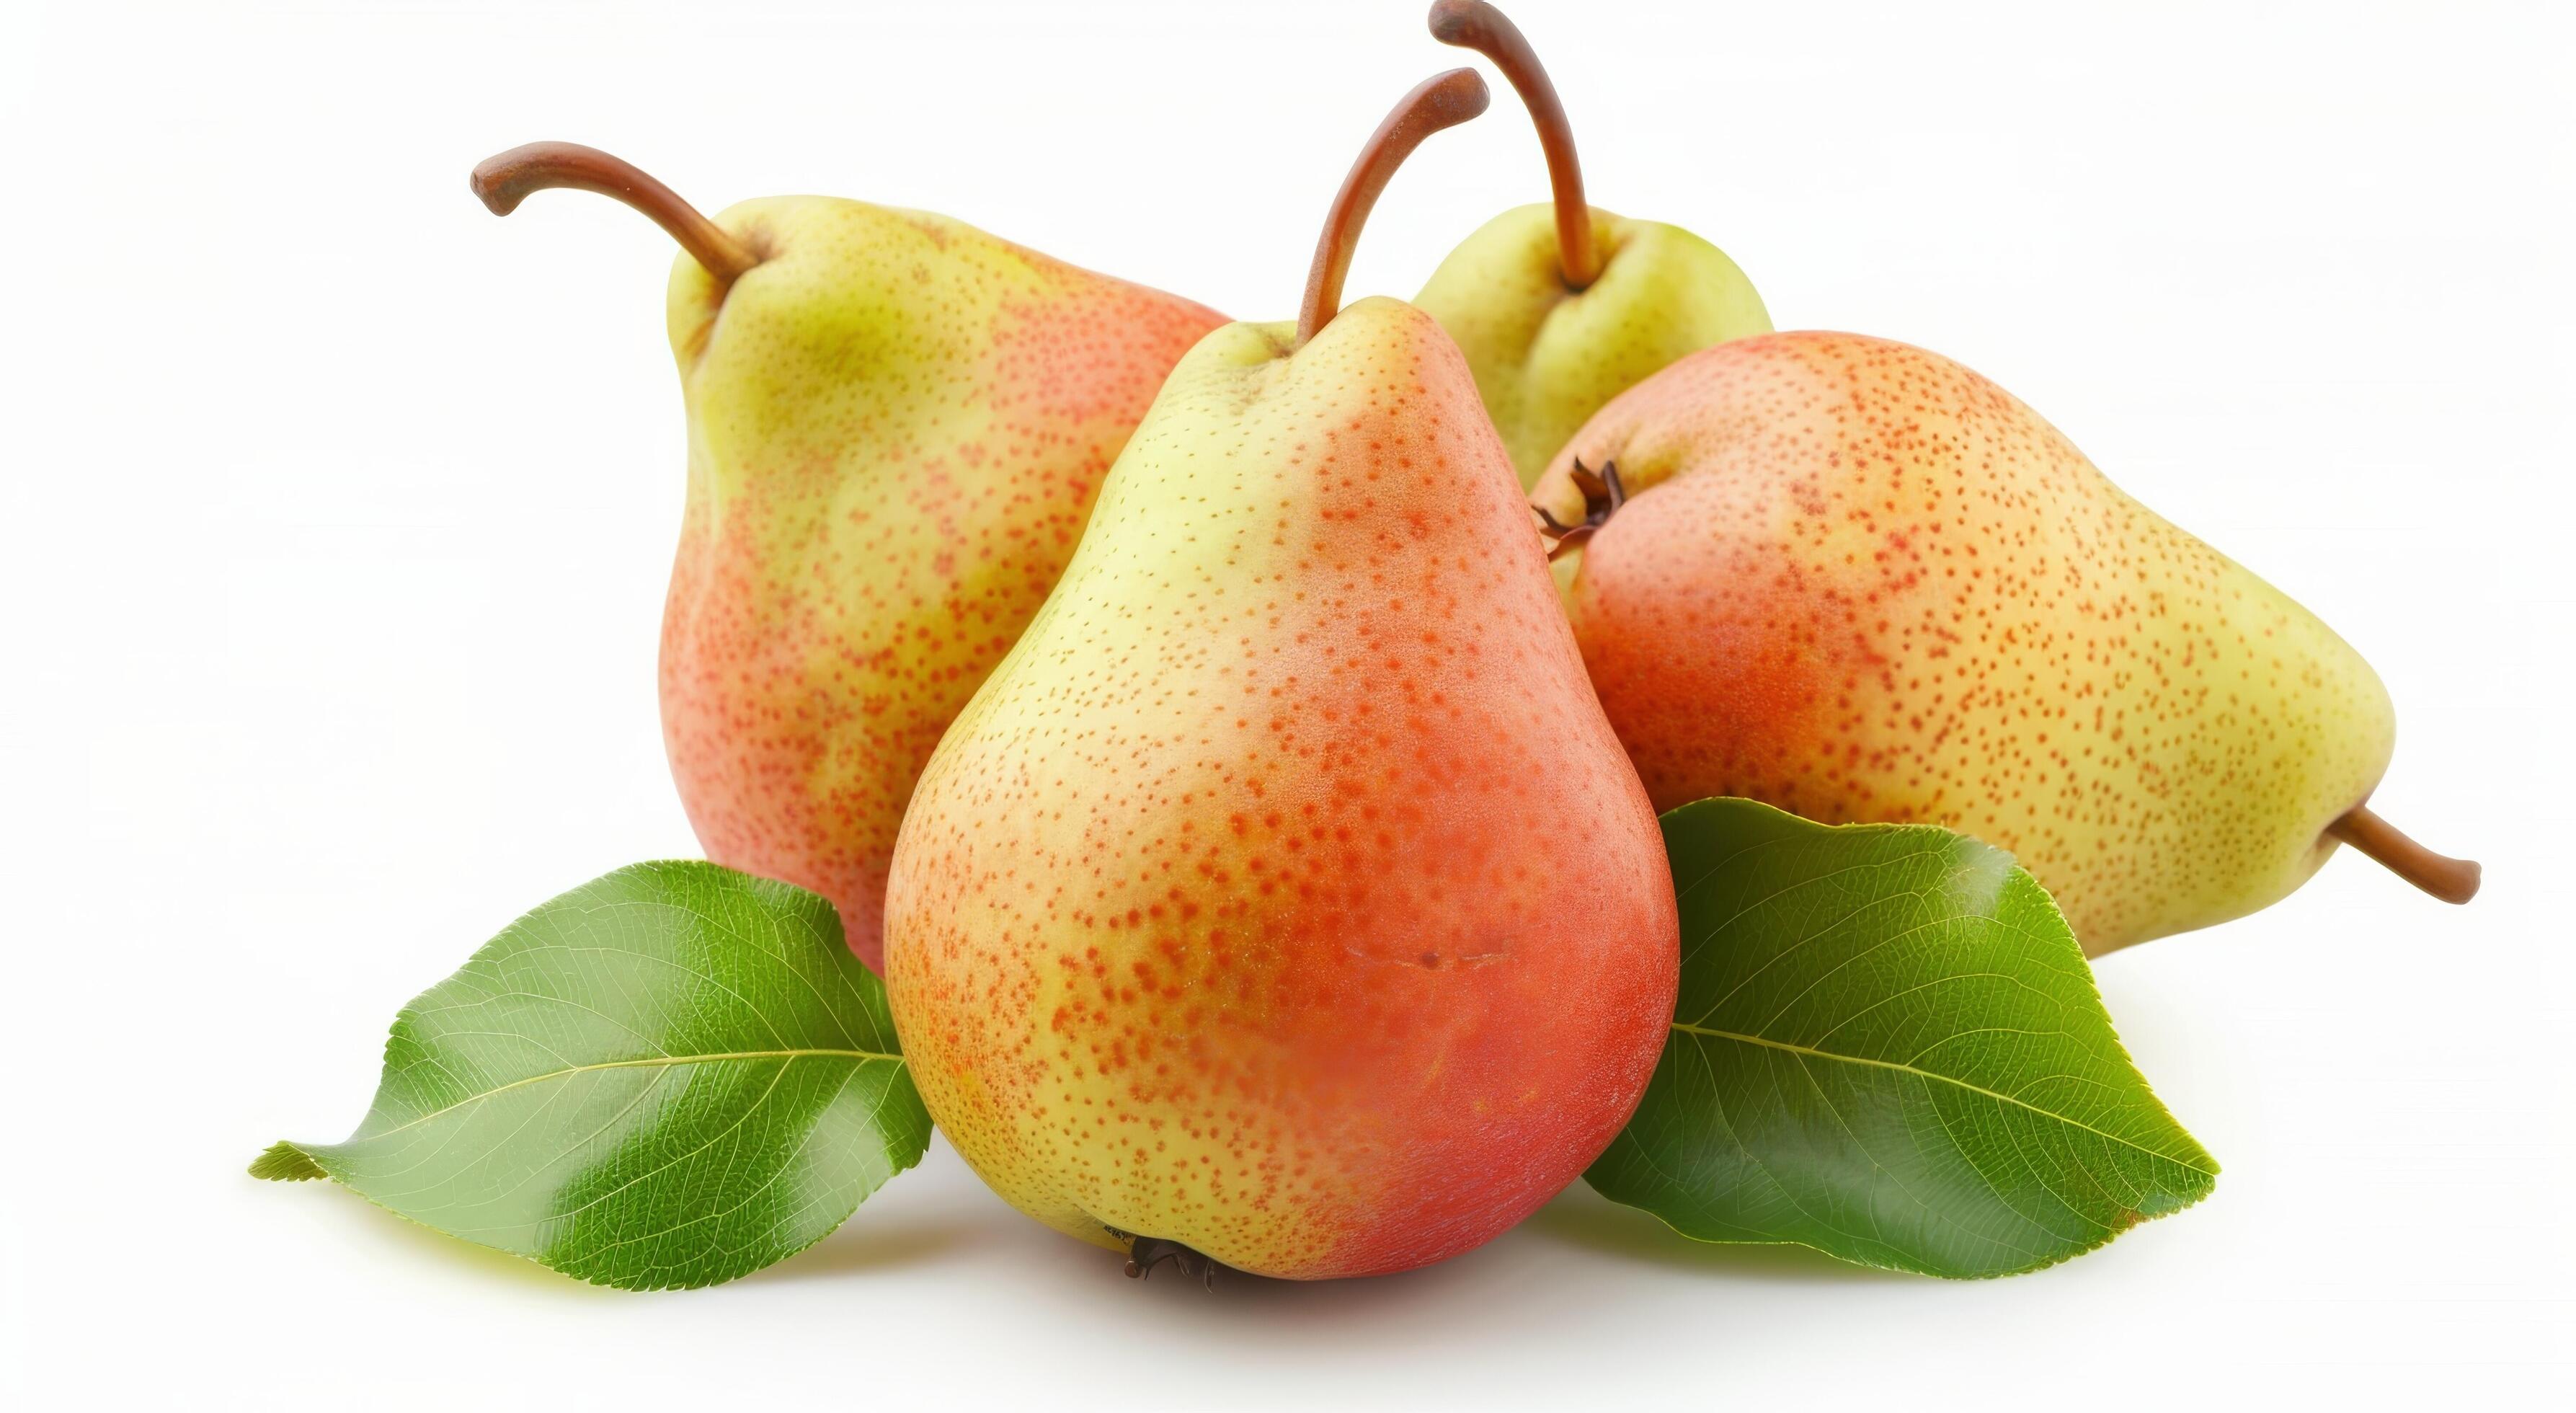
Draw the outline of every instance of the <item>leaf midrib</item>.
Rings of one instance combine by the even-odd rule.
[[[356,1136],[350,1141],[372,1141],[393,1135],[518,1088],[590,1072],[638,1068],[660,1068],[694,1064],[763,1059],[834,1058],[892,1063],[900,1068],[906,1063],[901,1055],[852,1049],[797,1048],[649,1057],[571,1066],[522,1078],[470,1096],[381,1132]]]
[[[1989,1089],[1958,1078],[1903,1063],[1829,1051],[1763,1037],[1673,1021],[1673,1030],[1713,1038],[1720,1038],[1827,1061],[1877,1067],[1947,1084],[2091,1133],[2105,1140],[2214,1178],[2216,1172],[2186,1158],[2145,1146],[2134,1140],[2101,1130],[2071,1117],[2040,1107],[2020,1098]]]

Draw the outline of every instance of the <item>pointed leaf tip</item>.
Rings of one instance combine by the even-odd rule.
[[[254,1159],[247,1169],[250,1176],[263,1180],[297,1182],[328,1177],[327,1172],[302,1150],[290,1142],[282,1140],[273,1144]]]

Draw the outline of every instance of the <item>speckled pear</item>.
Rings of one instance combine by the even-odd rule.
[[[659,691],[668,757],[688,815],[710,860],[819,891],[837,903],[853,951],[878,966],[885,871],[913,781],[947,725],[1026,625],[1071,554],[1100,480],[1175,361],[1222,316],[1186,300],[1073,267],[942,216],[816,196],[746,201],[708,220],[651,178],[607,154],[566,144],[539,144],[497,156],[476,171],[475,189],[504,214],[532,189],[567,185],[617,196],[659,221],[684,245],[669,282],[668,325],[688,416],[687,495],[663,625]]]
[[[1681,227],[1619,216],[1586,205],[1581,174],[1564,109],[1531,47],[1512,22],[1484,0],[1442,0],[1431,8],[1430,28],[1441,41],[1484,52],[1519,91],[1539,129],[1554,188],[1554,202],[1505,211],[1467,238],[1438,267],[1415,301],[1457,341],[1524,486],[1532,485],[1567,439],[1608,400],[1690,351],[1772,329],[1764,304],[1743,271],[1722,250]]]
[[[1301,324],[1233,324],[1206,336],[1177,367],[1110,474],[1072,563],[1035,621],[950,731],[922,778],[896,850],[887,906],[887,983],[919,1092],[958,1152],[1004,1198],[1052,1228],[1131,1255],[1131,1274],[1174,1252],[1276,1277],[1321,1278],[1404,1270],[1471,1248],[1507,1228],[1574,1179],[1623,1125],[1654,1068],[1675,999],[1678,919],[1656,819],[1589,690],[1516,481],[1454,344],[1418,309],[1376,297],[1332,313],[1360,212],[1413,141],[1484,106],[1482,85],[1465,69],[1419,88],[1381,131],[1335,207]]]
[[[2454,902],[2475,890],[2476,866],[2425,852],[2362,807],[2392,758],[2394,714],[2379,677],[2346,642],[2278,589],[2119,491],[2054,427],[2000,387],[1941,355],[1877,338],[1802,331],[1742,340],[1692,355],[1612,401],[1567,445],[1538,487],[1537,502],[1581,544],[1568,607],[1595,689],[1660,810],[1709,796],[1748,796],[1823,822],[1937,822],[2009,849],[2050,891],[2092,954],[2239,916],[2283,898],[2348,841]]]

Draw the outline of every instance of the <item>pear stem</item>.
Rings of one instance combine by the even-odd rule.
[[[598,149],[566,142],[537,142],[502,152],[475,166],[470,181],[475,194],[495,215],[509,215],[529,193],[543,189],[568,188],[589,191],[619,200],[655,221],[694,259],[714,277],[720,290],[759,263],[761,257],[715,224],[661,182],[623,160]]]
[[[1474,50],[1492,61],[1519,94],[1536,127],[1550,174],[1560,248],[1560,269],[1567,286],[1578,291],[1589,286],[1600,274],[1601,262],[1594,244],[1592,223],[1569,121],[1550,79],[1524,35],[1508,17],[1486,0],[1436,0],[1429,13],[1429,31],[1442,43]]]
[[[1428,78],[1405,95],[1374,132],[1347,175],[1328,213],[1310,268],[1299,317],[1296,340],[1301,346],[1339,312],[1343,289],[1361,229],[1380,194],[1403,161],[1430,135],[1473,118],[1486,110],[1491,98],[1484,82],[1474,69],[1460,68]]]
[[[2479,890],[2483,871],[2477,862],[2444,856],[2420,844],[2364,806],[2357,805],[2329,825],[2325,832],[2388,868],[2396,875],[2437,899],[2454,904],[2467,903]]]

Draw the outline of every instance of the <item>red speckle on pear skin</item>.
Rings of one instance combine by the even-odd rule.
[[[878,210],[857,239],[879,243],[867,265],[917,301],[937,270],[943,302],[925,322],[918,306],[858,323],[836,368],[812,346],[821,336],[745,305],[756,268],[728,299],[710,343],[777,387],[763,412],[786,430],[726,443],[751,449],[738,464],[693,446],[691,489],[665,613],[660,676],[666,744],[683,802],[710,860],[819,891],[838,905],[852,950],[879,968],[886,865],[914,782],[946,727],[1033,617],[1078,542],[1101,478],[1178,358],[1221,317],[1192,303],[1076,269],[932,218]],[[787,230],[778,245],[827,239],[814,226]]]
[[[1081,553],[1024,647],[963,718],[924,777],[900,846],[888,906],[888,988],[923,1097],[958,1150],[1001,1193],[1042,1220],[1100,1242],[1105,1227],[1180,1241],[1239,1268],[1300,1279],[1394,1271],[1444,1258],[1503,1231],[1575,1178],[1624,1123],[1662,1048],[1679,958],[1671,886],[1652,810],[1592,697],[1512,473],[1453,345],[1418,310],[1367,300],[1345,311],[1292,360],[1249,373],[1209,349],[1260,330],[1223,330],[1183,365],[1103,494]]]

